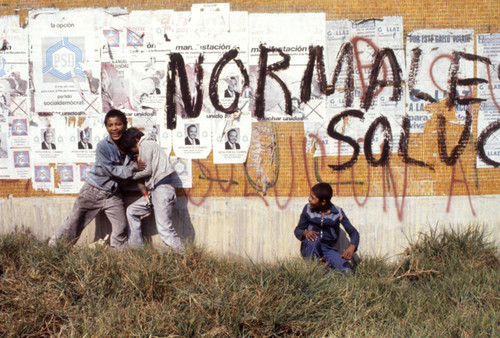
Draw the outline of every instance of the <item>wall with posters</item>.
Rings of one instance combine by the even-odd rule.
[[[176,223],[183,236],[223,253],[263,260],[297,255],[298,242],[292,234],[312,184],[329,181],[334,189],[334,202],[341,205],[362,234],[361,252],[388,255],[401,252],[407,238],[431,227],[475,223],[484,224],[495,240],[500,240],[497,208],[500,178],[499,105],[500,24],[496,16],[500,3],[464,1],[451,7],[446,1],[422,1],[407,3],[353,1],[346,4],[303,1],[285,2],[263,1],[205,5],[182,4],[171,2],[119,2],[128,9],[108,8],[109,2],[93,1],[93,9],[81,9],[89,3],[51,1],[52,9],[39,10],[45,2],[32,3],[4,3],[0,10],[2,30],[0,85],[0,232],[10,232],[15,226],[31,228],[41,239],[49,236],[66,215],[94,160],[95,145],[107,134],[102,124],[103,112],[115,107],[126,111],[130,124],[144,130],[170,153],[179,178]],[[81,240],[89,241],[94,235],[92,225]],[[153,225],[148,221],[148,233],[154,234]]]

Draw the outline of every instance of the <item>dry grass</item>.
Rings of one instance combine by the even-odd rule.
[[[406,255],[396,264],[389,264],[384,259],[365,257],[354,276],[347,278],[338,273],[326,273],[322,266],[300,260],[285,261],[272,265],[254,264],[246,265],[225,259],[213,257],[200,248],[190,248],[185,256],[149,249],[112,252],[105,248],[74,248],[64,245],[49,247],[29,235],[16,233],[0,237],[0,335],[11,336],[131,336],[216,336],[220,337],[259,336],[454,336],[500,336],[500,267],[498,253],[493,245],[485,242],[483,233],[478,228],[471,228],[459,233],[452,231],[422,235],[407,248]]]

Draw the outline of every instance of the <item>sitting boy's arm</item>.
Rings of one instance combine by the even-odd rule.
[[[350,239],[350,243],[348,247],[343,253],[341,257],[348,260],[352,259],[354,253],[357,249],[359,245],[360,238],[359,233],[356,229],[350,222],[342,209],[341,212],[342,214],[341,223],[346,231],[349,235]]]
[[[294,231],[294,234],[298,240],[302,240],[304,235],[304,231],[307,230],[308,222],[306,208],[307,210],[307,205],[306,205],[303,210],[300,216],[299,222]]]

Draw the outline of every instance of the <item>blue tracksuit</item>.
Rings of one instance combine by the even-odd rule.
[[[301,241],[301,256],[309,258],[322,259],[329,264],[330,267],[344,272],[348,269],[353,269],[350,263],[341,257],[335,246],[339,236],[339,225],[342,224],[350,238],[350,244],[355,245],[358,249],[359,241],[359,233],[350,222],[342,209],[332,204],[329,213],[325,213],[322,221],[322,213],[311,210],[310,205],[306,204],[301,214],[299,222],[294,232],[295,236]],[[306,229],[318,232],[318,238],[314,241],[309,241],[304,238],[303,234]]]

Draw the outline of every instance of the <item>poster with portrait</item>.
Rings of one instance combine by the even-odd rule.
[[[33,64],[33,80],[35,92],[35,112],[53,112],[71,114],[81,114],[92,115],[101,114],[100,78],[100,28],[102,21],[103,11],[96,9],[77,9],[66,11],[30,11],[29,27],[31,54],[31,60]]]
[[[494,34],[478,34],[476,38],[477,40],[477,54],[489,59],[491,63],[483,62],[477,62],[477,77],[488,81],[488,83],[480,84],[476,87],[478,88],[477,96],[485,101],[481,102],[478,113],[478,137],[484,138],[484,153],[492,163],[485,163],[478,155],[477,162],[477,168],[493,168],[496,164],[492,162],[500,163],[500,132],[495,130],[494,125],[500,121],[500,81],[498,71],[498,67],[500,64],[500,33]]]
[[[213,132],[213,161],[215,164],[224,163],[243,163],[246,161],[248,150],[250,146],[252,127],[252,120],[251,115],[248,111],[244,113],[231,115],[227,116],[223,119],[214,119],[212,128]]]
[[[82,116],[78,118],[72,118],[65,120],[66,128],[67,142],[65,147],[67,154],[65,158],[70,161],[77,163],[82,162],[93,162],[95,157],[95,150],[99,142],[108,135],[108,134],[104,125],[104,119],[102,116],[98,117],[88,117]]]
[[[32,120],[33,124],[30,129],[30,137],[33,160],[36,163],[47,163],[64,162],[68,157],[70,149],[68,146],[70,144],[69,137],[69,132],[70,128],[67,127],[65,116],[55,115],[53,116],[34,116]]]
[[[176,156],[189,159],[202,159],[207,158],[211,151],[212,147],[212,131],[210,122],[205,117],[201,116],[199,118],[193,119],[178,119],[176,128],[173,132],[173,149]]]
[[[407,114],[410,120],[410,132],[424,133],[426,123],[432,116],[424,109],[426,105],[446,99],[450,84],[450,66],[452,65],[454,52],[474,53],[474,31],[470,29],[443,30],[416,30],[409,33],[406,37],[406,60],[408,69],[407,94]],[[474,77],[474,62],[462,60],[458,64],[456,76],[461,79]],[[456,105],[456,119],[454,123],[464,124],[467,106]],[[470,94],[470,88],[466,86],[457,86],[457,92],[460,97],[464,97]]]
[[[19,26],[19,16],[4,16],[0,18],[0,41],[2,41],[2,45],[0,49],[0,123],[7,121],[9,116],[22,117],[26,118],[30,116],[29,103],[30,97],[29,80],[28,41],[28,31]]]
[[[325,46],[325,13],[288,13],[270,14],[256,13],[249,15],[249,71],[252,90],[250,104],[254,119],[259,121],[292,122],[314,120],[323,120],[325,116],[325,98],[317,90],[313,90],[309,101],[301,103],[301,83],[309,57],[309,46]],[[311,88],[318,88],[316,75],[313,75]],[[272,69],[272,75],[266,73],[266,69]],[[262,54],[263,48],[267,49],[268,53]],[[261,54],[265,56],[261,60]],[[266,79],[260,79],[263,75]]]

